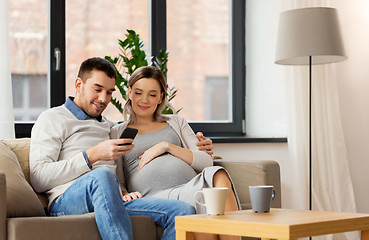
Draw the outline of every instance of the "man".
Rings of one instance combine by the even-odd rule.
[[[180,215],[194,214],[194,209],[183,202],[160,199],[141,198],[128,202],[123,202],[117,178],[115,174],[115,164],[114,160],[131,151],[133,144],[123,145],[127,143],[132,143],[133,139],[109,139],[110,128],[115,124],[101,115],[109,103],[113,92],[115,88],[116,74],[114,66],[109,62],[101,58],[91,58],[83,62],[78,73],[78,77],[75,81],[76,94],[75,98],[69,97],[64,105],[47,110],[40,115],[32,130],[31,137],[30,162],[30,176],[32,185],[37,192],[46,192],[49,198],[49,213],[54,216],[95,212],[95,218],[102,239],[133,239],[129,215],[145,215],[150,217],[164,229],[162,239],[175,239],[174,217]],[[199,135],[201,149],[211,154],[212,150],[211,140]]]

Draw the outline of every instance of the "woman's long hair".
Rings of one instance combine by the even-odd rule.
[[[135,70],[133,74],[129,77],[128,85],[132,90],[132,86],[139,80],[143,78],[149,78],[157,80],[161,87],[161,94],[163,94],[163,98],[161,102],[157,107],[154,113],[154,121],[159,122],[163,122],[168,120],[168,118],[162,114],[162,111],[167,104],[167,98],[166,93],[167,85],[166,80],[162,72],[158,68],[151,66],[144,66]],[[123,113],[125,121],[128,121],[128,124],[134,124],[136,121],[136,116],[133,110],[131,100],[128,98],[124,106]]]

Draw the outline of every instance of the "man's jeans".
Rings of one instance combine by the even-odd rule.
[[[152,198],[142,198],[126,202],[122,200],[119,190],[119,183],[115,174],[111,169],[104,167],[100,167],[80,177],[60,196],[50,205],[50,215],[54,216],[83,214],[91,212],[95,212],[95,218],[101,237],[105,240],[110,239],[114,240],[119,239],[133,239],[132,229],[129,217],[129,215],[142,215],[151,217],[156,224],[163,227],[163,235],[161,239],[166,240],[174,240],[175,236],[174,221],[176,216],[194,214],[195,211],[193,207],[181,201]]]

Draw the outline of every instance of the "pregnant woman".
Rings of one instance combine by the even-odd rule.
[[[161,115],[162,110],[166,104],[166,79],[160,70],[154,67],[148,66],[137,69],[131,76],[128,83],[129,87],[128,96],[124,109],[125,122],[114,127],[111,132],[111,138],[118,138],[125,128],[129,127],[138,129],[138,134],[134,140],[134,147],[132,151],[121,158],[117,160],[117,174],[120,181],[124,201],[129,201],[136,198],[145,197],[152,197],[181,200],[193,205],[198,213],[205,213],[205,209],[201,206],[196,205],[193,197],[195,192],[205,187],[229,187],[226,205],[226,211],[234,211],[239,209],[238,199],[235,193],[231,179],[224,168],[217,166],[213,166],[213,161],[211,156],[205,152],[198,150],[196,144],[199,141],[185,119],[177,115]],[[220,236],[221,239],[240,239],[227,236]],[[218,235],[210,237],[217,239]]]

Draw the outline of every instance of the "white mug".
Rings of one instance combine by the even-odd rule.
[[[269,212],[270,210],[271,202],[274,198],[275,196],[275,192],[273,188],[273,186],[249,186],[250,196],[251,200],[252,208],[254,212]]]
[[[225,205],[227,198],[228,188],[224,187],[215,187],[213,188],[204,188],[202,189],[204,190],[195,192],[194,197],[195,201],[199,204],[206,207],[206,211],[208,215],[223,215],[225,210]],[[199,193],[203,194],[205,203],[200,203],[196,198],[196,197]]]

